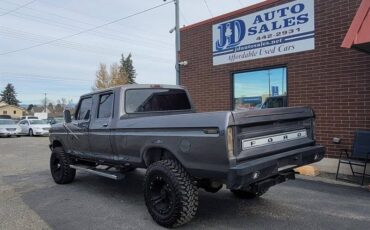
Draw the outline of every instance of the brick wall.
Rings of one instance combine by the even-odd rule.
[[[187,87],[195,103],[197,110],[202,112],[206,111],[229,110],[233,107],[231,96],[232,88],[231,81],[232,73],[236,71],[285,65],[288,70],[288,100],[289,106],[310,106],[316,111],[316,131],[317,141],[327,147],[327,156],[334,157],[338,154],[337,147],[330,142],[334,136],[342,137],[344,147],[349,147],[352,141],[354,131],[359,128],[370,129],[370,55],[355,50],[340,48],[341,44],[356,12],[361,0],[315,0],[315,6],[316,50],[255,60],[215,66],[212,63],[212,24],[227,20],[267,8],[289,2],[288,0],[280,0],[251,10],[247,8],[242,12],[222,19],[210,21],[194,26],[186,27],[181,30],[181,47],[180,60],[186,60],[190,63],[181,69],[181,84]]]

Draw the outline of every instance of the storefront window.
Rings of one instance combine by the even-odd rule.
[[[233,105],[234,110],[251,110],[268,108],[285,107],[287,106],[287,71],[285,67],[276,68],[236,73],[233,76],[233,83],[234,81],[233,90]]]

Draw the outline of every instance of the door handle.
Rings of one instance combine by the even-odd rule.
[[[101,126],[103,127],[108,127],[108,123],[106,123]]]

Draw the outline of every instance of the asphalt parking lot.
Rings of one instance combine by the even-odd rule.
[[[162,229],[151,218],[146,209],[144,202],[142,189],[144,170],[138,170],[127,175],[126,179],[119,182],[79,172],[73,184],[63,185],[55,185],[49,173],[48,163],[50,152],[48,148],[48,137],[22,137],[20,138],[0,138],[0,229],[131,229]],[[274,187],[261,198],[253,200],[241,200],[234,197],[228,190],[224,189],[215,194],[200,191],[200,203],[197,216],[191,223],[183,227],[183,229],[333,229],[370,229],[370,192],[363,188],[325,180],[300,177],[301,178]]]

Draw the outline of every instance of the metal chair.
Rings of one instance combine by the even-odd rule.
[[[350,152],[346,149],[341,149],[337,170],[336,176],[336,180],[340,179],[341,180],[349,181],[353,182],[354,181],[344,178],[339,178],[338,176],[341,163],[342,164],[348,164],[351,170],[354,177],[361,176],[361,185],[365,184],[364,183],[365,176],[370,176],[369,174],[366,174],[366,168],[368,163],[370,163],[370,131],[366,130],[355,130],[355,136],[354,141]],[[364,167],[362,172],[355,171],[353,166]],[[340,144],[340,138],[334,138],[333,141],[336,144]]]

